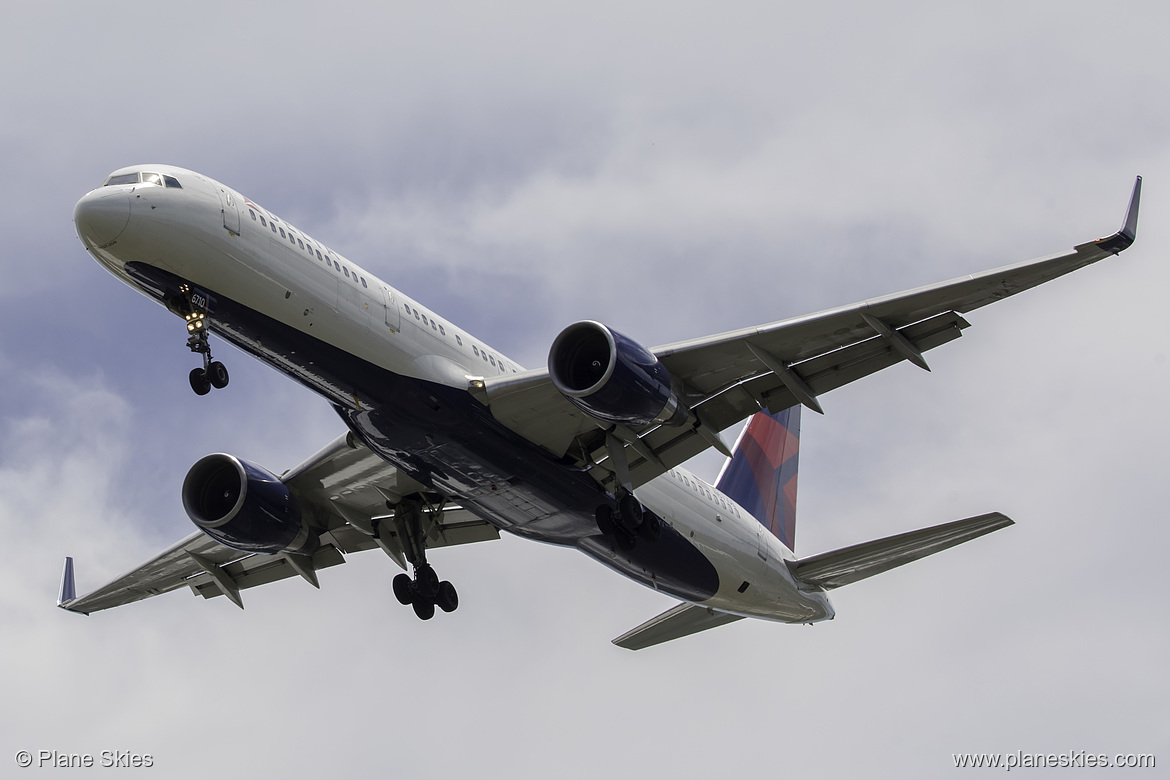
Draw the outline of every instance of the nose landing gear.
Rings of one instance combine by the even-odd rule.
[[[229,381],[229,374],[224,364],[212,359],[209,336],[205,320],[206,311],[201,304],[207,299],[202,295],[185,287],[180,308],[186,321],[188,334],[187,348],[203,357],[203,367],[193,369],[189,375],[190,386],[197,395],[206,395],[213,387],[220,389],[226,387]]]

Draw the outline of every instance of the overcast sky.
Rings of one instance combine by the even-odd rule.
[[[953,752],[1153,754],[1170,766],[1167,467],[1167,186],[1170,181],[1170,11],[1159,3],[740,3],[384,3],[200,3],[27,3],[0,30],[0,144],[5,157],[0,222],[0,535],[9,550],[0,573],[0,768],[20,750],[151,753],[158,776],[645,777],[940,777],[953,770]],[[460,588],[460,611],[423,623],[391,596],[392,561],[372,551],[322,573],[320,592],[297,578],[245,593],[246,611],[183,591],[86,618],[54,609],[63,556],[75,556],[79,591],[89,591],[191,532],[178,493],[188,467],[207,452],[228,451],[283,472],[343,431],[328,404],[220,341],[232,386],[201,399],[190,392],[182,322],[102,271],[83,251],[71,223],[73,203],[117,167],[150,161],[185,166],[227,183],[529,367],[542,365],[555,333],[577,318],[599,318],[648,346],[781,319],[1059,251],[1118,229],[1135,174],[1146,180],[1138,243],[1123,255],[970,315],[965,337],[930,354],[931,374],[904,364],[823,397],[826,416],[804,415],[797,554],[804,555],[993,510],[1011,515],[1018,525],[833,594],[837,620],[809,628],[747,621],[634,654],[609,641],[673,604],[574,552],[513,539],[435,552],[431,562]],[[721,459],[705,455],[693,469],[713,480]]]

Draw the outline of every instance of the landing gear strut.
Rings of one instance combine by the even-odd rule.
[[[390,507],[395,511],[393,521],[397,527],[407,559],[413,567],[414,578],[402,572],[395,577],[392,584],[394,595],[401,604],[412,606],[416,615],[424,621],[434,617],[436,605],[445,612],[453,612],[459,605],[457,590],[449,581],[440,581],[439,576],[426,560],[426,535],[421,501],[417,499],[408,499]]]
[[[220,389],[226,387],[229,381],[228,371],[222,363],[212,359],[209,336],[205,321],[207,297],[183,284],[182,295],[177,301],[177,307],[186,320],[188,333],[187,348],[203,357],[203,367],[193,369],[189,375],[190,386],[197,395],[206,395],[213,387]]]
[[[633,493],[623,489],[619,491],[616,500],[616,509],[608,504],[603,504],[597,507],[595,516],[599,529],[605,535],[612,538],[621,549],[628,550],[634,547],[639,537],[648,541],[654,541],[661,537],[662,529],[662,520],[652,512],[645,509]]]

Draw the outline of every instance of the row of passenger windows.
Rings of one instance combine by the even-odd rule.
[[[424,326],[429,326],[434,331],[445,337],[447,336],[444,324],[437,321],[433,316],[428,319],[427,315],[416,308],[412,308],[409,304],[403,303],[403,307],[407,315],[411,315]],[[504,372],[519,373],[517,368],[505,362],[502,358],[498,360],[494,355],[472,343],[472,353],[486,362]],[[457,344],[463,348],[464,343],[460,334],[455,333],[454,337]]]
[[[270,228],[272,232],[289,241],[293,247],[302,249],[311,257],[315,256],[320,261],[342,273],[347,277],[368,290],[369,286],[365,278],[356,271],[351,273],[348,267],[339,263],[326,248],[323,255],[321,248],[312,246],[312,239],[306,240],[294,234],[291,228],[286,232],[285,227],[279,226],[275,217],[266,216],[262,213],[258,214],[255,208],[249,207],[249,213],[253,222],[258,221],[262,226]],[[473,344],[472,353],[493,367],[505,372],[518,373],[518,369],[493,355]],[[425,326],[429,326],[443,337],[447,336],[445,326],[432,317],[428,319],[426,315],[404,303],[403,307],[408,315],[412,315]],[[463,348],[463,340],[457,332],[454,337],[457,344]]]
[[[363,276],[356,271],[351,274],[349,267],[341,265],[336,258],[332,257],[328,249],[326,249],[323,256],[321,249],[312,245],[311,239],[307,242],[300,237],[294,234],[290,227],[286,234],[284,227],[278,226],[276,218],[267,219],[263,214],[258,215],[254,208],[249,208],[249,213],[253,221],[259,221],[262,226],[269,227],[274,234],[278,234],[283,239],[287,239],[293,247],[303,250],[311,257],[316,256],[317,260],[324,262],[326,266],[344,274],[347,279],[352,279],[355,284],[360,283],[362,287],[368,289],[369,285]]]
[[[725,500],[717,490],[710,489],[697,480],[685,476],[682,472],[671,470],[667,474],[701,496],[705,496],[711,503],[739,517],[740,513],[737,505],[733,502]]]

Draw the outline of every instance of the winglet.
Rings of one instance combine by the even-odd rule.
[[[70,604],[76,600],[76,592],[73,559],[67,556],[65,559],[58,599],[57,606],[68,611],[87,615],[90,613],[71,608]]]
[[[57,605],[61,606],[76,599],[76,593],[73,561],[72,557],[66,557],[65,560]]]
[[[1124,223],[1121,230],[1111,236],[1100,239],[1096,242],[1098,248],[1117,254],[1131,246],[1136,238],[1136,234],[1140,201],[1142,177],[1137,175]]]

